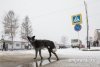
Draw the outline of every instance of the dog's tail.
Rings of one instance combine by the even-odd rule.
[[[53,43],[52,48],[53,48],[52,51],[55,52],[57,51],[57,49],[54,42],[51,43]]]

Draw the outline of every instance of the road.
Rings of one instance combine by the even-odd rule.
[[[33,50],[25,51],[27,50],[23,51],[3,51],[5,52],[0,51],[0,67],[41,67],[39,66],[44,67],[100,67],[100,51],[83,51],[76,49],[59,49],[57,52],[58,55],[60,59],[61,60],[57,61],[56,60],[55,56],[52,56],[52,59],[50,63],[47,59],[48,58],[48,54],[47,51],[43,50],[45,51],[42,51],[42,55],[44,58],[44,60],[40,61],[39,55],[37,59],[39,60],[35,60],[33,59],[34,55],[34,51]]]
[[[100,67],[100,64],[95,63],[95,60],[91,60],[87,59],[88,60],[84,59],[64,59],[66,60],[61,60],[57,61],[53,60],[50,62],[47,60],[43,60],[41,64],[41,61],[36,61],[38,62],[34,61],[36,62],[32,61],[27,61],[13,62],[0,62],[0,67]]]

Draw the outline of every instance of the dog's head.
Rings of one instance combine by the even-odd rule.
[[[31,37],[27,36],[27,37],[30,42],[31,43],[35,41],[35,36]]]

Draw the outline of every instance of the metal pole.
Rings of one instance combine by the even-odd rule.
[[[88,18],[87,6],[86,2],[85,1],[85,0],[84,1],[85,9],[86,15],[86,19],[87,25],[87,48],[91,49],[90,48],[90,44],[88,42],[89,42],[88,39],[89,33],[89,29]]]
[[[79,50],[80,48],[80,41],[79,34],[79,30],[78,33],[78,38]]]

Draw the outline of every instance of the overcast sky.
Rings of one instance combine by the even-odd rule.
[[[65,35],[68,40],[75,38],[78,38],[78,34],[75,30],[74,32],[74,25],[72,25],[72,23],[71,16],[76,14],[80,14],[81,12],[82,16],[82,28],[80,32],[79,33],[79,37],[83,42],[84,43],[85,43],[86,37],[86,16],[85,11],[84,0],[0,0],[0,24],[2,29],[2,21],[2,20],[5,15],[9,10],[13,10],[15,13],[17,17],[18,15],[19,21],[18,21],[21,25],[21,21],[22,22],[24,17],[28,15],[30,19],[31,23],[32,21],[33,31],[33,35],[35,35],[37,39],[49,39],[54,41],[59,42],[61,41],[61,37]],[[100,0],[86,0],[87,5],[88,7],[89,29],[89,35],[92,36],[93,36],[94,32],[95,29],[100,28],[99,17],[100,13]],[[1,29],[1,33],[0,35],[2,34],[2,30],[1,28],[0,31]]]

